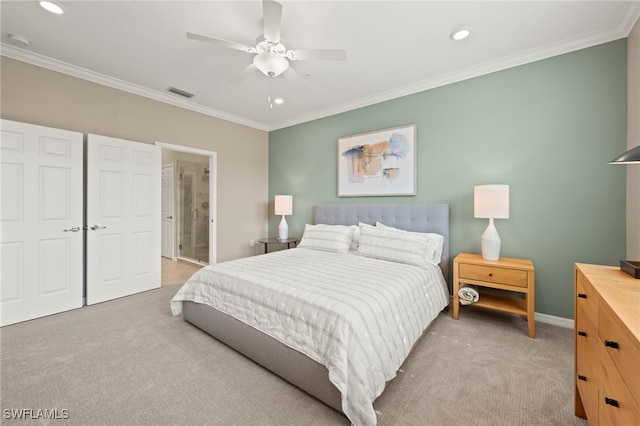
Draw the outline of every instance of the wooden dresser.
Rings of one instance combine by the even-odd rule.
[[[617,267],[583,264],[576,264],[574,281],[575,355],[575,415],[587,419],[590,425],[640,425],[640,280],[635,279],[623,272]]]

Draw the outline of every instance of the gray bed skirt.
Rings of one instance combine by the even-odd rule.
[[[303,354],[262,333],[248,325],[207,305],[184,301],[183,306],[184,319],[254,361],[333,408],[342,412],[341,399],[341,394],[329,380],[328,371],[325,367]]]

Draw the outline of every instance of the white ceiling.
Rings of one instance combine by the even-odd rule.
[[[285,103],[270,110],[268,100],[268,78],[257,72],[238,84],[227,81],[251,63],[254,55],[185,38],[188,31],[250,45],[262,34],[262,2],[255,1],[57,1],[66,11],[60,16],[47,13],[33,0],[12,1],[2,0],[0,4],[2,55],[264,130],[273,130],[552,56],[626,37],[640,15],[640,1],[407,1],[306,1],[282,0],[282,41],[291,49],[346,49],[347,61],[294,61],[291,66],[303,77],[297,81],[280,76],[273,79],[273,95],[284,98]],[[455,42],[448,37],[459,26],[469,26],[473,33],[465,41]],[[166,91],[170,86],[195,94],[189,101]],[[10,33],[30,40],[30,47],[21,48],[9,39]]]

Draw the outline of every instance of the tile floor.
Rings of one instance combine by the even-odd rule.
[[[182,284],[194,273],[203,266],[180,260],[174,261],[162,256],[161,261],[161,286],[176,284]]]

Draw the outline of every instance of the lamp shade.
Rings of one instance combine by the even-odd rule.
[[[636,146],[638,147],[633,148],[616,158],[609,162],[609,164],[625,164],[640,163],[640,146]]]
[[[480,185],[474,187],[474,218],[509,219],[509,185]]]
[[[292,195],[275,195],[275,215],[292,215]]]

